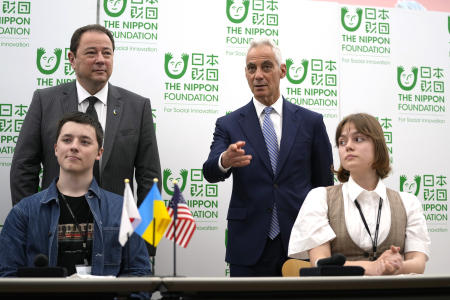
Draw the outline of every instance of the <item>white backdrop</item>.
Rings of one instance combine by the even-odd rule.
[[[71,35],[76,28],[96,21],[113,31],[116,40],[115,63],[111,83],[131,90],[151,99],[163,173],[163,199],[169,201],[173,190],[169,180],[179,178],[184,196],[197,222],[197,230],[187,249],[177,248],[177,274],[191,276],[228,276],[228,268],[224,261],[226,217],[232,179],[220,184],[209,184],[203,177],[201,169],[208,154],[216,119],[250,101],[251,96],[244,75],[246,49],[250,40],[267,36],[280,45],[284,60],[289,60],[289,77],[282,80],[282,94],[292,102],[323,114],[328,133],[332,144],[337,123],[349,113],[367,112],[377,117],[384,130],[391,154],[393,173],[384,181],[392,188],[415,193],[422,202],[432,241],[432,257],[427,265],[426,274],[446,273],[449,265],[445,251],[450,245],[447,216],[447,199],[450,150],[447,106],[450,63],[450,13],[408,11],[403,9],[341,5],[333,2],[252,0],[235,2],[199,0],[185,1],[132,0],[110,1],[76,0],[37,0],[31,1],[3,0],[0,13],[0,144],[0,183],[4,196],[0,204],[0,225],[11,208],[9,192],[9,170],[16,139],[34,90],[75,78],[66,55]],[[156,270],[157,275],[170,275],[172,271],[173,245],[164,238],[157,249]],[[338,164],[337,150],[334,146],[334,162]]]

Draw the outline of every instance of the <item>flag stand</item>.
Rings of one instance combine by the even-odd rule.
[[[176,267],[177,263],[176,244],[180,246],[185,248],[189,242],[196,228],[195,222],[184,199],[178,186],[176,181],[173,181],[174,185],[174,193],[168,207],[169,214],[173,221],[170,223],[168,232],[166,232],[166,237],[173,241],[173,277],[177,277],[177,272]],[[178,213],[181,212],[180,224],[178,224]],[[180,232],[177,232],[178,228],[180,229]]]

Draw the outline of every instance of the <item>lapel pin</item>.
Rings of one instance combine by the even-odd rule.
[[[113,111],[113,115],[116,115],[114,116],[118,115],[118,112],[115,108]]]

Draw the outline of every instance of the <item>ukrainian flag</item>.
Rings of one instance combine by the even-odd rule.
[[[135,230],[144,240],[155,247],[158,245],[167,228],[171,221],[171,219],[165,206],[160,193],[157,186],[157,180],[155,180],[154,184],[139,208],[139,212],[142,219],[140,224]]]

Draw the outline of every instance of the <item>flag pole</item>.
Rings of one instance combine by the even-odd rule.
[[[178,203],[176,203],[176,205],[174,209],[174,230],[173,249],[174,257],[173,272],[173,277],[176,277],[176,237],[177,221]],[[177,183],[177,181],[175,180],[173,181],[174,187],[174,194],[175,192],[175,186]]]
[[[130,266],[130,245],[129,247],[130,235],[128,231],[127,233],[127,239],[126,244],[128,255],[127,254],[127,259],[128,269]],[[127,179],[124,179],[125,187],[126,189],[126,185],[129,183],[129,179],[125,178]],[[125,199],[124,200],[125,202]]]
[[[156,223],[156,219],[154,216],[153,221],[153,225],[154,223],[153,230],[153,246],[155,250],[155,252],[151,259],[153,275],[155,275],[155,258],[156,254],[155,237],[155,233],[156,229],[155,231]]]
[[[176,214],[175,212],[174,219],[174,237],[173,246],[174,260],[174,264],[173,277],[176,277]]]
[[[152,270],[154,276],[155,274],[155,266],[156,248],[155,241],[156,225],[156,221],[155,214],[153,214],[153,242],[154,254],[151,258]],[[155,184],[158,182],[158,178],[154,178],[153,180]],[[153,207],[154,209],[154,205],[153,203]]]
[[[126,245],[128,254],[127,256],[127,260],[128,268],[130,268],[130,245],[129,247],[130,243],[130,235],[127,231],[127,240]]]

